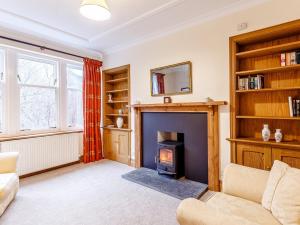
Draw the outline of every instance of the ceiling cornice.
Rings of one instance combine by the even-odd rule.
[[[103,53],[89,48],[89,43],[88,39],[65,31],[56,28],[48,25],[13,13],[2,9],[0,9],[0,24],[3,29],[1,31],[2,34],[15,39],[25,39],[30,36],[30,39],[37,43],[39,39],[43,42],[43,40],[47,40],[53,43],[56,43],[60,45],[65,45],[71,48],[76,49],[89,55],[95,56],[103,58]],[[28,35],[26,36],[22,35],[22,33]],[[40,32],[35,32],[36,29]],[[53,36],[58,37],[53,39]],[[46,35],[50,33],[52,35]],[[23,41],[28,41],[27,39]]]
[[[49,38],[47,34],[51,33],[52,35],[57,37],[57,41],[61,39],[71,41],[71,42],[80,44],[84,46],[88,47],[89,41],[88,39],[57,28],[48,25],[32,19],[18,15],[14,13],[1,9],[0,10],[0,25],[7,28],[11,29],[13,27],[18,27],[18,31],[23,32],[30,31],[33,33],[37,34],[36,30],[43,34]]]
[[[161,31],[146,35],[130,42],[102,50],[105,56],[106,55],[118,52],[126,49],[143,43],[149,41],[160,38],[179,31],[184,29],[190,27],[216,19],[245,9],[250,8],[263,3],[271,0],[241,0],[231,4],[208,13],[192,19],[173,26],[168,29],[165,29],[163,33]]]
[[[107,30],[107,31],[100,33],[102,34],[96,35],[94,36],[89,39],[89,42],[93,42],[111,33],[126,27],[139,22],[147,18],[155,15],[161,12],[176,6],[185,1],[183,0],[172,0],[156,8],[146,12],[132,19],[131,19],[124,23]]]

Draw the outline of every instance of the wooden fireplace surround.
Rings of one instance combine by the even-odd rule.
[[[228,104],[224,101],[212,101],[208,102],[181,103],[159,104],[138,104],[132,105],[134,110],[135,118],[135,165],[137,168],[141,167],[142,153],[142,112],[181,112],[188,113],[203,112],[207,113],[208,123],[208,184],[209,190],[216,191],[220,191],[220,183],[219,179],[220,175],[219,156],[219,106]]]

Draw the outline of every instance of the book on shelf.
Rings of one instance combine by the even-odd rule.
[[[297,51],[282,53],[280,55],[280,62],[281,66],[288,66],[293,65],[300,64],[300,50],[297,50]]]
[[[281,53],[281,66],[286,66],[286,54],[285,53]]]
[[[300,51],[296,51],[296,64],[300,64]]]
[[[295,65],[296,63],[296,52],[291,52],[290,55],[290,65]]]
[[[286,54],[286,66],[292,65],[291,64],[291,53],[289,52],[287,53]]]
[[[262,75],[254,75],[256,76],[242,77],[238,77],[238,90],[242,90],[259,89],[263,89],[264,87],[264,76]]]
[[[288,98],[289,108],[290,116],[293,117],[299,117],[300,115],[300,99],[293,99],[290,95]]]

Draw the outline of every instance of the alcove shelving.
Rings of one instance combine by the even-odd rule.
[[[231,143],[231,161],[237,163],[257,168],[266,169],[270,169],[274,160],[281,160],[286,162],[295,167],[300,167],[300,117],[291,117],[290,113],[288,97],[300,99],[300,64],[281,66],[281,53],[286,53],[300,50],[300,20],[295,21],[264,29],[236,36],[230,38],[230,81],[231,85],[230,89],[231,97],[231,137],[228,139]],[[239,90],[239,78],[252,77],[261,74],[264,78],[264,87],[260,89]],[[272,134],[269,142],[263,142],[261,135],[263,124],[268,124]],[[281,129],[284,135],[283,141],[279,143],[275,142],[274,137],[275,129]]]
[[[103,150],[105,158],[127,164],[131,164],[130,157],[131,134],[130,123],[130,65],[126,65],[120,67],[104,70],[102,79],[103,87],[102,95],[103,103]],[[117,120],[120,116],[123,120],[123,126],[120,128],[117,127]]]
[[[123,118],[124,122],[122,129],[130,129],[130,115],[128,112],[130,108],[128,107],[130,104],[129,99],[130,101],[130,93],[129,89],[130,87],[129,80],[130,82],[129,71],[129,65],[111,69],[103,71],[103,98],[104,102],[103,109],[103,117],[104,115],[103,124],[104,128],[108,129],[111,128],[116,128],[116,121],[119,116]],[[109,95],[111,95],[111,102],[109,99]],[[120,115],[119,110],[123,110]]]

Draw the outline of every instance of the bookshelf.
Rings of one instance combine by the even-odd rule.
[[[286,53],[300,50],[300,20],[287,23],[244,34],[238,35],[230,38],[230,123],[231,131],[229,140],[231,144],[231,162],[256,168],[270,170],[274,160],[280,160],[286,162],[292,166],[300,168],[300,117],[290,117],[288,97],[300,99],[300,64],[281,66],[281,53]],[[263,74],[264,80],[264,87],[261,89],[249,89],[243,90],[239,89],[239,79],[245,77],[254,76]],[[271,131],[271,139],[267,142],[263,141],[261,135],[263,124],[268,124]],[[274,137],[275,129],[281,129],[284,136],[283,141],[279,143],[275,142]]]
[[[109,69],[103,71],[102,81],[103,85],[102,97],[103,101],[103,140],[104,157],[113,160],[130,165],[130,141],[131,143],[130,115],[130,65],[126,65],[115,68]],[[120,116],[123,120],[123,124],[122,128],[117,128],[117,120]],[[112,97],[110,101],[109,95]],[[122,112],[120,115],[120,109]]]

